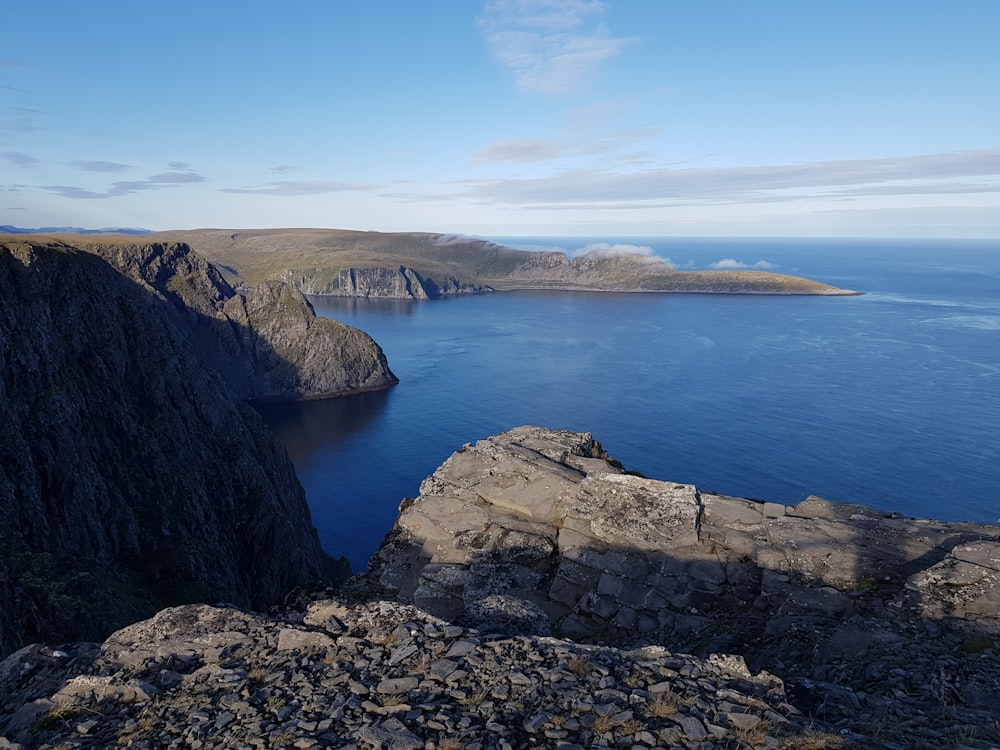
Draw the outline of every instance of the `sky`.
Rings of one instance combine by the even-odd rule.
[[[193,1],[34,0],[5,4],[0,52],[0,223],[18,226],[144,227],[149,229],[307,227],[516,236],[771,236],[1000,238],[1000,0],[377,0]]]

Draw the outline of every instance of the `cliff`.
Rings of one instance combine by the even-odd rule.
[[[64,238],[74,246],[103,257],[118,270],[167,303],[175,324],[183,331],[202,358],[220,372],[231,388],[243,398],[265,401],[332,397],[388,388],[399,382],[388,366],[382,349],[365,333],[330,319],[317,317],[308,301],[294,288],[277,281],[261,283],[238,294],[215,267],[184,243],[146,242],[128,238]]]
[[[441,617],[486,631],[560,636],[582,642],[651,643],[691,654],[732,653],[743,656],[752,670],[764,669],[783,678],[799,709],[866,735],[888,721],[909,738],[899,746],[913,747],[926,716],[948,716],[937,731],[965,720],[1000,742],[1000,729],[988,714],[1000,703],[1000,529],[995,525],[934,522],[810,498],[793,507],[699,492],[696,487],[630,475],[588,434],[523,427],[461,448],[421,485],[419,498],[403,502],[397,522],[370,564],[369,575],[382,592]]]
[[[430,298],[452,294],[518,289],[549,289],[599,291],[835,295],[856,293],[799,277],[756,271],[678,271],[661,259],[638,254],[597,252],[571,259],[561,252],[524,252],[472,237],[422,233],[387,233],[318,229],[219,230],[218,229],[164,231],[149,236],[157,241],[186,242],[221,268],[231,280],[254,284],[267,279],[285,279],[308,294],[357,294],[361,296],[397,296],[423,298],[420,289]]]
[[[241,402],[198,352],[202,322],[229,292],[186,248],[154,246],[114,247],[101,253],[121,252],[118,266],[129,264],[150,279],[143,286],[125,277],[95,252],[86,252],[55,242],[31,240],[0,242],[0,654],[37,639],[53,642],[98,637],[168,605],[192,601],[227,601],[257,609],[277,601],[296,583],[337,580],[338,568],[322,553],[300,486],[285,452],[252,409]],[[185,284],[170,292],[184,263],[190,264]],[[298,295],[289,290],[293,308],[301,313]],[[178,296],[193,302],[181,308]]]

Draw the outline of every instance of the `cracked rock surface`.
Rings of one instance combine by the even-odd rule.
[[[914,519],[811,497],[793,507],[702,492],[690,485],[651,480],[627,473],[589,434],[523,427],[462,447],[421,485],[419,498],[403,502],[398,520],[370,565],[369,577],[388,594],[464,624],[485,629],[553,635],[582,642],[645,643],[693,654],[736,653],[755,669],[765,669],[784,678],[804,709],[837,725],[876,733],[880,726],[923,731],[925,720],[953,728],[965,721],[996,739],[995,707],[1000,704],[1000,668],[997,644],[1000,626],[1000,529],[994,525]]]

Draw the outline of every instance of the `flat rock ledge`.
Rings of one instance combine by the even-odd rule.
[[[713,653],[737,653],[755,670],[766,670],[783,677],[796,706],[815,718],[868,738],[877,747],[949,747],[977,737],[1000,743],[996,706],[1000,706],[1000,530],[994,525],[914,519],[811,497],[794,507],[700,492],[692,485],[652,480],[626,472],[589,434],[521,427],[461,448],[421,485],[419,498],[403,501],[397,523],[369,565],[369,586],[445,619],[486,631],[563,637],[580,643],[653,644],[703,657]]]
[[[57,651],[33,645],[10,656],[0,666],[0,748],[196,748],[345,748],[508,750],[531,747],[572,748],[832,748],[844,746],[845,736],[823,731],[789,703],[780,680],[766,673],[751,675],[741,657],[683,657],[658,646],[627,650],[542,637],[489,634],[455,626],[410,606],[386,602],[350,605],[331,599],[311,602],[305,610],[276,618],[205,605],[176,607],[115,633],[103,644],[77,644]]]

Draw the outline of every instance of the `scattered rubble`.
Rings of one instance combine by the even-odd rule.
[[[507,749],[532,747],[685,748],[792,748],[806,734],[825,738],[827,748],[842,747],[845,737],[821,731],[788,701],[781,680],[767,673],[752,675],[740,657],[703,659],[674,654],[659,646],[627,650],[542,637],[490,634],[458,627],[406,605],[383,602],[349,605],[335,599],[312,602],[305,611],[278,619],[204,605],[180,606],[113,634],[104,644],[62,653],[30,646],[0,663],[0,748],[62,749],[124,746],[136,748],[368,748]]]

